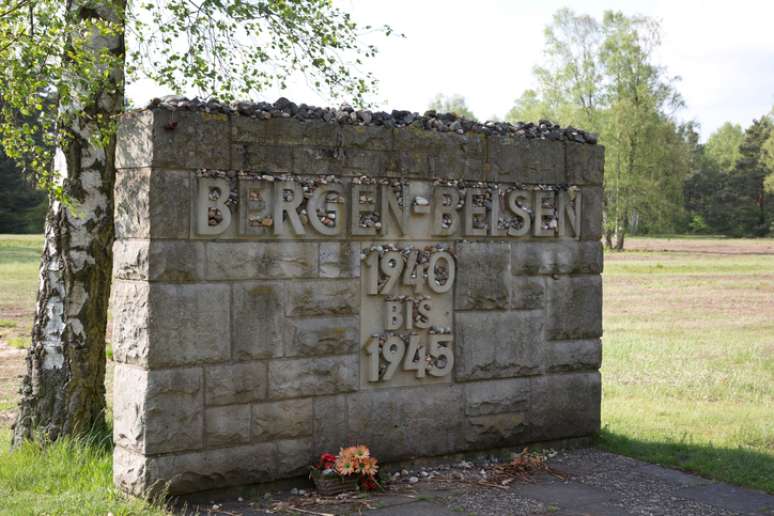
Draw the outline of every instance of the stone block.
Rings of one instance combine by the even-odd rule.
[[[360,247],[359,243],[353,242],[324,242],[320,244],[319,267],[320,278],[355,278],[360,277]]]
[[[457,385],[430,385],[416,388],[376,391],[362,391],[350,396],[348,400],[349,442],[368,443],[373,453],[383,461],[405,460],[411,457],[437,455],[459,450],[464,421],[462,387]]]
[[[345,126],[340,126],[341,140],[341,145],[346,148],[352,147],[373,150],[389,151],[393,149],[394,145],[393,139],[394,139],[393,131],[389,128],[382,126]]]
[[[247,362],[243,363],[218,365],[210,365],[205,370],[205,379],[207,387],[206,402],[208,406],[249,403],[265,399],[267,390],[267,366],[265,362]]]
[[[532,375],[540,373],[542,357],[544,318],[542,310],[512,312],[459,312],[455,314],[455,377],[457,381],[464,381]]]
[[[251,421],[251,408],[249,404],[206,408],[205,416],[205,432],[207,447],[213,447],[230,446],[249,443],[250,439]]]
[[[279,242],[207,242],[207,279],[212,280],[278,279],[285,278],[312,278],[318,276],[318,244],[310,242],[277,241]]]
[[[116,169],[126,169],[150,167],[152,163],[153,151],[153,113],[149,111],[126,112],[121,118],[117,128],[116,158]]]
[[[510,260],[509,244],[498,242],[475,242],[463,241],[456,245],[456,254],[457,272],[455,294],[455,310],[503,310],[509,307]]]
[[[549,340],[562,340],[596,338],[602,336],[602,281],[600,275],[586,276],[560,277],[547,280],[547,310],[546,335]]]
[[[230,289],[228,285],[216,284],[172,284],[152,283],[149,290],[150,310],[148,325],[151,344],[148,355],[148,367],[177,366],[227,360],[230,355]]]
[[[305,437],[311,437],[314,429],[313,420],[313,401],[310,397],[305,399],[281,401],[256,404],[252,406],[252,439],[256,442]]]
[[[285,302],[284,286],[279,282],[241,282],[233,285],[233,304],[232,341],[233,357],[238,360],[245,360],[277,357],[282,356],[283,339],[286,322],[283,313]]]
[[[140,453],[136,453],[116,445],[113,452],[113,484],[123,492],[140,497],[147,496],[152,493],[153,489],[146,468],[148,458]],[[155,491],[159,492],[163,490],[160,487]]]
[[[489,381],[473,382],[465,385],[465,415],[470,416],[485,416],[508,413],[521,413],[528,410],[530,382],[530,378],[515,378]]]
[[[172,282],[191,282],[204,280],[204,265],[205,261],[204,244],[200,242],[155,240],[115,240],[113,248],[114,277],[121,279]]]
[[[569,274],[598,274],[602,272],[603,264],[603,256],[602,245],[600,241],[585,241],[564,240],[551,242],[511,242],[511,270],[514,275],[534,275],[541,274],[546,275]]]
[[[296,281],[287,285],[288,297],[286,309],[286,314],[290,316],[300,316],[304,317],[334,315],[348,315],[357,314],[360,303],[360,286],[358,280],[319,280],[317,281]]]
[[[176,495],[229,486],[263,482],[276,478],[277,468],[277,443],[260,443],[232,447],[215,449],[192,453],[166,455],[151,457],[127,457],[127,452],[117,450],[114,456],[114,464],[122,468],[127,464],[132,468],[132,475],[116,474],[116,483],[126,491],[136,495],[161,494]]]
[[[294,169],[294,147],[286,145],[269,145],[257,143],[238,143],[233,145],[231,151],[233,168],[239,170],[249,170],[274,174],[291,173]]]
[[[537,276],[512,276],[510,283],[511,292],[510,297],[510,308],[513,310],[535,310],[544,307],[545,291],[545,278]]]
[[[603,181],[604,167],[604,158],[605,150],[603,146],[599,145],[592,145],[573,142],[565,142],[568,183],[574,185],[579,185],[601,186]]]
[[[272,360],[269,366],[269,399],[278,399],[331,394],[353,391],[357,389],[358,381],[358,357],[353,355],[316,358]]]
[[[313,424],[314,446],[315,450],[328,450],[333,452],[348,445],[349,424],[348,417],[348,394],[331,396],[320,396],[313,398],[313,404],[314,420]]]
[[[135,169],[118,171],[116,175],[114,209],[116,239],[145,238],[162,238],[183,239],[188,238],[190,230],[191,206],[191,184],[189,172],[178,170]]]
[[[599,241],[602,237],[603,192],[601,187],[587,187],[581,189],[582,200],[581,217],[581,240],[590,240]]]
[[[465,427],[465,437],[470,446],[478,449],[499,448],[524,443],[527,428],[526,421],[526,413],[516,413],[514,414],[500,414],[471,417],[467,419]]]
[[[545,365],[546,371],[550,373],[585,370],[590,371],[600,369],[602,358],[602,345],[600,339],[588,339],[586,340],[562,341],[550,341],[546,343],[545,356]]]
[[[136,364],[153,368],[179,366],[226,360],[230,357],[230,335],[229,324],[230,290],[228,285],[208,284],[177,284],[116,281],[113,286],[113,292],[111,308],[113,316],[113,343],[115,361]]]
[[[154,119],[153,152],[153,166],[160,168],[187,169],[209,169],[224,170],[232,168],[230,155],[231,149],[229,116],[219,113],[209,113],[201,111],[170,111],[158,109],[153,111]]]
[[[283,440],[276,443],[277,451],[276,468],[275,475],[279,478],[284,478],[302,476],[308,476],[309,470],[309,465],[319,460],[319,455],[313,447],[313,443],[312,439],[297,439],[295,440]]]
[[[356,352],[358,345],[359,329],[357,317],[351,316],[343,317],[326,317],[295,319],[288,319],[285,324],[285,336],[284,357],[301,357],[348,354]]]
[[[201,368],[179,368],[175,369],[149,371],[147,375],[146,398],[144,415],[146,427],[146,439],[145,452],[149,454],[162,453],[202,447],[204,399]],[[120,389],[125,389],[126,385],[121,385]]]
[[[548,375],[532,378],[530,405],[527,421],[528,429],[529,440],[545,440],[583,436],[597,433],[600,428],[600,413],[601,389],[600,376],[598,372],[579,373]]]
[[[344,153],[339,148],[335,147],[305,146],[298,146],[293,148],[293,167],[296,174],[306,175],[309,174],[341,174],[344,170]]]
[[[150,341],[149,332],[150,313],[149,306],[149,299],[150,285],[144,282],[124,281],[113,281],[111,295],[112,337],[113,358],[114,362],[144,365],[148,364],[149,345]]]
[[[507,136],[489,136],[488,141],[488,153],[489,163],[491,167],[492,179],[499,181],[532,184],[559,184],[566,183],[564,146],[563,142],[546,140],[515,138]]]
[[[113,380],[113,438],[115,445],[141,453],[144,451],[145,422],[144,418],[145,406],[145,394],[148,372],[140,368],[119,363],[115,365]]]
[[[202,372],[200,368],[184,368],[165,370],[147,371],[134,366],[119,364],[115,368],[114,385],[114,438],[116,445],[139,453],[152,454],[174,452],[201,448],[203,444],[203,397]]]
[[[150,238],[152,221],[149,216],[150,210],[150,193],[151,173],[150,169],[140,169],[136,170],[117,170],[114,191],[114,223],[116,239],[141,238]],[[173,225],[178,221],[170,221]]]

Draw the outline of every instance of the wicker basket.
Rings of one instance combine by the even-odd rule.
[[[358,481],[357,476],[345,477],[336,476],[324,477],[321,475],[313,475],[312,478],[319,494],[323,496],[334,496],[346,492],[357,491]]]

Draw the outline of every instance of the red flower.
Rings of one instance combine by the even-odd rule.
[[[327,453],[322,453],[320,457],[320,469],[324,470],[325,469],[332,469],[335,465],[336,458],[333,454]]]

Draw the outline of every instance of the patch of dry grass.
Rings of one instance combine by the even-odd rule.
[[[686,468],[721,479],[774,491],[774,296],[774,248],[771,241],[739,240],[675,240],[631,239],[631,251],[605,255],[604,296],[603,426],[603,442],[615,451]],[[718,253],[713,253],[713,242],[718,242]]]

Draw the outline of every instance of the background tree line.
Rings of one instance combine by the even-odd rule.
[[[604,224],[606,245],[610,248],[623,249],[626,234],[702,233],[735,236],[766,236],[774,232],[774,110],[743,131],[740,126],[726,123],[711,135],[706,144],[699,144],[698,122],[680,122],[675,115],[684,104],[677,88],[678,78],[669,76],[664,68],[654,63],[653,54],[660,44],[661,32],[658,22],[650,18],[607,11],[600,20],[565,9],[558,10],[545,32],[544,64],[533,69],[538,88],[524,91],[504,118],[511,122],[548,119],[566,126],[576,126],[599,134],[599,142],[606,147]],[[445,102],[463,115],[467,109],[464,98],[455,95]],[[438,96],[430,108],[442,105]]]

